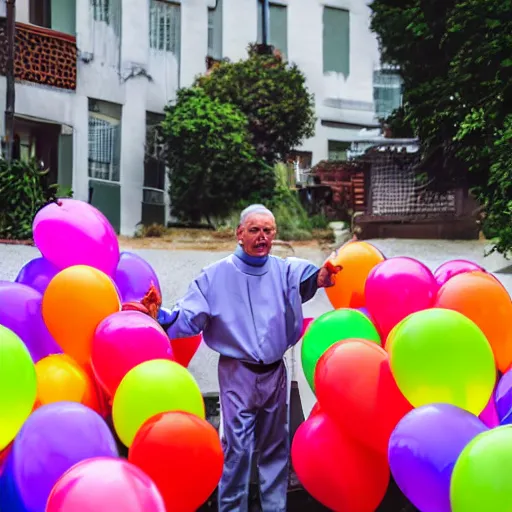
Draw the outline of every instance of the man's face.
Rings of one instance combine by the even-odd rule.
[[[275,221],[271,215],[255,213],[248,216],[245,220],[243,224],[238,227],[237,232],[237,239],[242,242],[242,246],[245,252],[251,256],[262,257],[268,255],[271,249],[276,233],[276,228]]]

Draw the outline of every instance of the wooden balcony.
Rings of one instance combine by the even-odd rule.
[[[76,37],[41,27],[16,22],[15,79],[70,90],[76,90],[77,58]],[[0,75],[6,76],[7,50],[6,18],[0,18]]]

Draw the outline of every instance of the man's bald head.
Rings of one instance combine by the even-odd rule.
[[[243,225],[245,223],[249,216],[256,214],[262,215],[266,215],[272,218],[275,224],[275,218],[272,212],[262,204],[253,204],[244,209],[240,214],[240,218],[239,225]]]

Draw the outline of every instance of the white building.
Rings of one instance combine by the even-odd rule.
[[[132,234],[143,217],[160,218],[163,223],[168,215],[164,169],[146,156],[148,128],[162,118],[165,105],[175,97],[177,88],[190,85],[197,75],[206,72],[206,57],[235,59],[245,58],[248,44],[261,38],[261,0],[23,0],[16,0],[17,40],[16,73],[16,133],[19,139],[19,153],[35,155],[41,159],[61,185],[71,187],[76,198],[90,201],[102,210],[121,233]],[[370,11],[365,0],[275,0],[270,7],[270,41],[306,73],[308,86],[315,96],[318,121],[315,136],[298,148],[297,155],[306,166],[328,158],[345,158],[351,141],[357,140],[360,130],[378,126],[376,113],[389,113],[400,101],[400,83],[395,75],[381,71],[377,41],[369,29]],[[5,19],[0,18],[0,74],[5,75]],[[6,80],[0,75],[0,111],[4,104]],[[0,16],[5,16],[5,0],[0,0]],[[0,115],[0,135],[4,135],[4,119]]]

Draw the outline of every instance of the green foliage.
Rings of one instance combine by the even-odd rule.
[[[247,129],[248,123],[246,116],[235,106],[210,97],[199,87],[179,90],[176,105],[166,107],[166,116],[161,126],[162,132],[166,146],[166,155],[170,176],[170,196],[173,214],[181,220],[196,222],[205,217],[211,225],[214,218],[221,218],[227,216],[239,201],[249,197],[250,193],[256,189],[268,194],[272,191],[274,184],[272,175],[257,157]]]
[[[248,59],[236,62],[224,62],[215,67],[209,75],[199,77],[196,82],[210,97],[237,106],[249,119],[249,130],[258,156],[270,165],[285,159],[292,149],[299,146],[307,138],[313,136],[315,123],[313,95],[308,92],[304,75],[296,65],[287,65],[278,55],[266,55],[258,54],[256,46],[250,46]]]
[[[374,0],[370,6],[372,10],[372,29],[379,35],[384,61],[400,66],[405,86],[404,97],[406,116],[422,143],[423,169],[434,179],[433,183],[440,188],[446,188],[458,183],[466,183],[472,187],[485,212],[485,229],[497,236],[496,250],[506,252],[512,248],[512,190],[510,186],[511,160],[509,155],[511,144],[510,119],[512,112],[512,60],[509,53],[512,43],[512,3],[499,0],[433,0],[426,2],[419,0]]]
[[[57,189],[56,185],[46,186],[47,171],[40,171],[36,161],[25,162],[21,161],[14,161],[9,164],[6,160],[0,159],[0,239],[29,240],[32,236],[32,224],[35,214],[44,206],[54,199]]]

